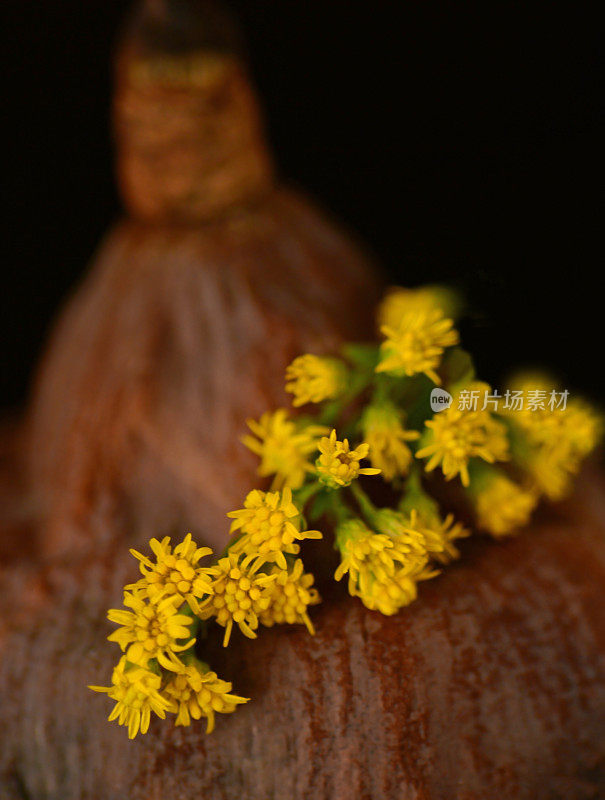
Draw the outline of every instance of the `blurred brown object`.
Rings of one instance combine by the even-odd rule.
[[[211,800],[394,798],[524,800],[605,796],[605,497],[599,476],[586,476],[575,499],[517,539],[498,544],[475,540],[466,543],[463,561],[423,588],[419,602],[390,619],[368,611],[325,577],[334,555],[315,543],[305,550],[307,565],[318,573],[325,603],[314,612],[317,637],[295,628],[263,630],[253,643],[238,637],[226,652],[211,635],[206,656],[215,670],[253,700],[206,737],[199,723],[183,730],[156,719],[149,734],[129,743],[125,730],[105,721],[111,704],[85,687],[108,680],[118,649],[107,644],[106,608],[120,604],[122,586],[137,574],[128,546],[143,548],[150,535],[192,533],[220,550],[226,538],[225,514],[255,482],[255,462],[238,442],[247,418],[283,403],[283,371],[290,358],[307,349],[326,352],[345,339],[368,336],[379,283],[363,254],[305,200],[275,183],[246,76],[222,21],[207,2],[154,0],[135,18],[118,57],[116,120],[119,173],[129,216],[110,233],[85,280],[59,322],[41,368],[25,434],[18,432],[1,463],[2,526],[0,699],[4,722],[0,739],[0,797],[67,800],[205,797]]]

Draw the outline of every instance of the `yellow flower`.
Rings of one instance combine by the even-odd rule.
[[[218,561],[217,565],[208,569],[208,573],[212,578],[212,594],[203,601],[200,605],[202,619],[216,618],[218,624],[225,628],[223,647],[228,645],[234,623],[238,625],[243,634],[249,638],[256,638],[255,631],[258,627],[258,615],[267,609],[270,603],[270,594],[269,585],[276,579],[276,575],[258,574],[258,570],[264,561],[255,554],[246,555],[241,561],[239,554],[229,551],[226,556]]]
[[[459,309],[460,303],[454,292],[446,287],[438,286],[425,286],[414,289],[408,289],[400,287],[392,287],[385,295],[378,308],[377,317],[379,329],[386,327],[396,329],[404,317],[410,314],[425,313],[432,311],[439,310],[447,317],[455,317]]]
[[[207,718],[207,733],[211,733],[215,725],[215,713],[233,713],[239,704],[246,703],[250,699],[231,694],[232,684],[221,679],[204,664],[196,659],[186,665],[175,663],[175,673],[162,692],[168,702],[170,711],[177,714],[175,725],[190,726],[191,718],[198,720],[202,717]]]
[[[522,399],[522,407],[511,403],[509,408],[502,409],[510,421],[514,435],[514,457],[529,474],[536,489],[553,500],[559,500],[571,490],[573,476],[580,470],[581,462],[597,445],[602,435],[603,419],[582,399],[567,400],[567,392],[558,392],[552,381],[543,375],[520,375],[511,382],[512,392],[517,392]]]
[[[304,425],[300,422],[289,419],[286,409],[279,409],[273,413],[265,413],[259,421],[248,420],[247,424],[257,438],[246,434],[241,441],[254,453],[260,457],[261,462],[257,472],[261,477],[274,476],[271,489],[279,489],[285,486],[295,489],[302,487],[307,474],[314,471],[307,457],[317,450],[319,437],[328,433],[328,428],[316,425]]]
[[[537,494],[533,491],[516,484],[503,473],[493,470],[484,476],[480,475],[475,487],[472,480],[470,491],[476,511],[478,526],[497,537],[501,537],[512,533],[527,524],[537,503]]]
[[[589,405],[582,400],[571,400],[568,405],[566,411],[558,412],[565,416],[564,427],[566,443],[573,455],[583,458],[590,454],[597,446],[603,434],[603,419]]]
[[[437,502],[423,490],[419,476],[415,471],[407,481],[405,493],[399,505],[399,509],[403,514],[408,526],[419,531],[424,536],[427,550],[432,558],[442,564],[446,564],[460,557],[460,553],[454,542],[459,539],[469,537],[471,532],[460,523],[456,522],[453,514],[448,514],[443,520],[441,516]]]
[[[469,485],[468,463],[471,458],[480,458],[490,463],[508,459],[508,441],[505,425],[497,420],[486,410],[461,409],[455,396],[452,404],[426,422],[427,433],[424,445],[416,454],[418,459],[429,458],[425,468],[427,472],[440,465],[446,479],[449,480],[460,475],[464,487]],[[474,386],[486,386],[483,384],[475,384]]]
[[[453,320],[444,317],[440,310],[422,311],[404,316],[397,327],[383,326],[382,331],[386,338],[381,347],[382,359],[376,369],[377,372],[401,372],[409,376],[424,373],[436,384],[440,384],[440,379],[436,371],[445,348],[458,344],[459,338],[457,331],[453,327]]]
[[[379,513],[382,517],[376,520],[376,528],[381,532],[395,535],[404,533],[413,534],[419,542],[423,541],[423,549],[434,560],[444,565],[460,557],[460,553],[454,543],[457,539],[469,537],[470,533],[460,522],[455,522],[453,514],[448,514],[444,520],[437,516],[424,516],[417,509],[413,509],[407,514],[402,514],[390,509],[381,509]]]
[[[149,603],[145,593],[140,590],[124,592],[124,605],[133,610],[110,609],[107,615],[109,620],[122,626],[108,637],[109,641],[117,642],[126,655],[128,662],[139,663],[155,657],[165,668],[170,668],[167,658],[167,652],[179,652],[188,649],[195,642],[195,638],[190,638],[192,617],[177,613],[173,598],[168,597],[155,604]]]
[[[210,591],[210,583],[203,570],[199,568],[198,563],[201,558],[212,553],[212,549],[205,547],[198,548],[191,535],[187,534],[183,541],[172,549],[169,537],[165,537],[160,541],[152,537],[149,544],[156,557],[156,563],[134,549],[129,552],[140,561],[140,570],[143,576],[138,582],[125,586],[126,590],[143,590],[152,602],[159,603],[165,596],[173,599],[175,608],[180,607],[186,600],[194,612],[198,611],[197,599]]]
[[[294,394],[293,406],[297,407],[310,403],[318,403],[336,398],[341,395],[346,386],[347,371],[345,365],[338,359],[305,354],[297,358],[286,368],[286,391]]]
[[[373,466],[379,470],[386,481],[391,481],[396,475],[405,475],[413,458],[412,453],[406,442],[417,440],[420,435],[417,431],[406,431],[402,425],[403,413],[390,402],[385,402],[368,406],[362,416],[361,423],[364,440],[369,444],[369,453],[368,457]]]
[[[552,501],[561,500],[569,494],[572,488],[572,480],[579,470],[582,462],[579,457],[570,455],[566,448],[548,447],[538,447],[524,456],[520,463],[528,473],[532,484],[538,492],[543,494]]]
[[[281,569],[274,567],[272,573],[278,577],[270,588],[270,604],[267,610],[260,614],[260,622],[267,627],[276,624],[297,624],[304,623],[311,634],[316,633],[307,612],[307,608],[320,602],[319,592],[313,587],[314,579],[312,574],[303,572],[303,562],[297,558],[291,570]]]
[[[427,539],[427,548],[433,559],[444,565],[460,557],[460,552],[455,544],[458,539],[469,537],[471,532],[459,522],[455,521],[454,515],[450,513],[443,519],[431,520],[425,520],[419,515],[416,523]]]
[[[360,468],[360,461],[368,456],[369,446],[366,442],[351,450],[348,440],[339,441],[335,430],[332,430],[330,436],[322,438],[319,444],[320,455],[316,462],[318,476],[321,483],[332,488],[337,488],[350,485],[359,475],[372,475],[379,474],[380,470],[373,468]]]
[[[107,693],[110,698],[116,701],[116,705],[108,717],[109,722],[118,719],[118,724],[127,726],[129,739],[133,739],[139,731],[144,734],[149,729],[151,710],[163,720],[170,706],[169,702],[160,695],[161,677],[144,666],[128,664],[124,655],[112,673],[112,687],[89,686],[93,691]]]
[[[427,569],[428,557],[422,536],[392,536],[373,532],[360,519],[352,519],[340,524],[336,530],[337,543],[341,553],[341,563],[335,573],[335,580],[340,580],[347,572],[349,593],[360,598],[366,607],[390,615],[414,600],[417,596],[416,583],[434,576],[438,573]]]
[[[288,487],[281,492],[263,492],[255,489],[249,493],[244,502],[244,509],[229,512],[227,516],[234,519],[230,529],[232,534],[240,530],[243,535],[229,547],[232,553],[244,553],[262,556],[264,562],[275,562],[283,569],[288,568],[284,553],[295,555],[301,551],[297,541],[322,538],[321,532],[312,530],[300,532],[300,511],[292,501],[292,492]]]

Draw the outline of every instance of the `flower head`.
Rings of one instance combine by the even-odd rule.
[[[426,422],[427,434],[416,457],[429,459],[425,469],[430,471],[440,464],[446,480],[450,480],[460,474],[464,487],[469,485],[468,463],[471,458],[479,458],[490,463],[508,458],[508,440],[504,424],[496,419],[486,410],[461,409],[455,398],[449,407],[435,415],[432,419]],[[483,383],[474,386],[485,386]]]
[[[453,514],[449,514],[443,519],[437,503],[422,487],[419,474],[415,470],[407,480],[405,492],[399,504],[399,510],[403,514],[408,526],[419,531],[424,536],[426,547],[432,559],[442,564],[446,564],[460,557],[460,553],[455,543],[459,539],[469,537],[471,532],[460,523],[455,521]]]
[[[138,582],[126,586],[127,590],[139,589],[145,592],[152,602],[157,603],[166,597],[172,598],[175,608],[179,607],[186,601],[195,613],[198,607],[197,600],[210,591],[210,583],[204,572],[198,565],[201,558],[212,553],[211,548],[197,546],[189,533],[182,542],[173,548],[170,544],[170,537],[165,537],[160,541],[152,537],[149,543],[156,558],[155,564],[146,556],[133,549],[129,550],[140,562],[140,570],[143,576]]]
[[[234,519],[229,532],[234,533],[241,529],[242,536],[230,546],[230,551],[236,553],[245,552],[262,556],[264,561],[275,561],[284,571],[287,565],[284,553],[296,555],[300,549],[297,541],[322,538],[321,532],[312,530],[300,531],[300,511],[292,501],[292,492],[288,487],[281,492],[265,492],[253,489],[246,497],[243,509],[231,512],[227,516]]]
[[[362,443],[356,449],[351,450],[348,440],[339,441],[335,430],[332,430],[330,436],[322,438],[319,444],[320,455],[316,462],[316,467],[319,479],[323,484],[332,488],[337,488],[350,485],[359,475],[372,475],[379,474],[380,470],[375,468],[360,468],[360,461],[368,456],[369,448],[368,443]]]
[[[166,597],[157,604],[149,602],[145,592],[138,590],[124,592],[124,605],[133,610],[110,609],[107,615],[109,620],[122,626],[108,637],[109,641],[117,642],[126,655],[128,662],[140,663],[155,657],[164,666],[168,665],[167,652],[181,652],[191,647],[195,640],[191,635],[190,625],[193,617],[178,613],[173,597]]]
[[[447,287],[439,286],[424,286],[413,289],[408,289],[400,287],[392,287],[386,294],[378,307],[377,318],[379,330],[385,326],[394,329],[398,328],[403,318],[411,314],[424,313],[439,310],[444,316],[452,318],[457,316],[459,310],[460,302],[454,292]]]
[[[581,461],[579,457],[570,455],[566,449],[561,447],[544,447],[534,448],[524,455],[521,464],[528,474],[531,485],[537,492],[542,494],[552,501],[559,501],[568,495],[572,488],[572,479],[580,469]]]
[[[526,489],[509,479],[504,473],[497,470],[490,470],[480,474],[476,482],[471,480],[470,492],[477,515],[478,526],[497,537],[501,537],[512,533],[527,524],[537,503],[538,497],[536,492],[530,489]]]
[[[305,354],[296,358],[286,369],[286,391],[294,394],[293,406],[297,407],[310,403],[318,403],[336,398],[341,395],[346,385],[347,370],[343,362],[338,359]]]
[[[204,664],[196,659],[192,659],[187,665],[175,663],[175,673],[164,689],[163,694],[169,704],[169,711],[177,714],[175,725],[190,726],[191,718],[198,720],[202,717],[207,718],[207,733],[211,733],[215,725],[215,713],[233,713],[239,704],[247,703],[249,699],[232,694],[232,684],[221,679]]]
[[[364,439],[369,446],[369,453],[368,457],[373,466],[379,470],[386,481],[390,481],[398,475],[405,475],[413,458],[412,453],[406,442],[417,440],[420,435],[417,431],[406,431],[403,426],[403,413],[393,404],[389,402],[368,405],[362,416],[361,423]]]
[[[116,701],[116,705],[108,717],[109,722],[118,719],[118,724],[127,726],[129,739],[133,739],[139,731],[144,734],[149,729],[151,711],[163,719],[170,706],[169,702],[160,694],[161,677],[146,666],[128,663],[124,655],[112,672],[112,687],[89,686],[93,691],[107,693],[110,698]]]
[[[209,568],[208,572],[212,578],[212,594],[203,601],[200,605],[202,619],[216,618],[218,624],[225,628],[223,646],[228,645],[233,625],[237,624],[244,635],[250,638],[256,638],[255,632],[258,627],[258,615],[267,609],[270,603],[270,593],[269,586],[277,577],[258,572],[264,561],[253,553],[241,558],[240,554],[229,551],[225,557],[220,559],[216,566]]]
[[[598,444],[603,432],[603,419],[582,399],[567,400],[568,392],[558,392],[551,381],[544,375],[518,375],[511,384],[516,391],[526,402],[505,408],[513,433],[514,457],[527,472],[535,489],[553,500],[561,499],[570,491],[573,477],[579,470],[582,461]]]
[[[440,379],[436,371],[445,348],[458,344],[459,338],[457,331],[453,327],[453,320],[444,317],[440,310],[421,311],[404,315],[397,327],[383,326],[382,331],[386,338],[381,348],[383,356],[375,371],[380,372],[400,372],[409,376],[424,373],[436,384],[440,384]]]
[[[419,547],[414,537],[392,536],[372,531],[360,519],[350,519],[338,526],[336,533],[338,546],[341,553],[341,563],[335,573],[335,579],[340,580],[347,572],[349,593],[360,598],[366,607],[390,615],[411,602],[417,596],[416,581],[427,579],[438,573],[427,568],[428,554],[423,546]]]
[[[272,574],[276,575],[276,581],[270,586],[270,604],[266,610],[260,614],[260,620],[263,625],[270,626],[277,624],[297,624],[304,623],[311,634],[316,633],[307,612],[308,606],[320,603],[320,597],[318,591],[313,587],[314,579],[313,574],[303,572],[303,562],[297,558],[290,570],[273,567]]]
[[[257,472],[261,477],[274,476],[272,489],[279,489],[285,487],[296,489],[301,487],[307,474],[314,471],[308,459],[309,455],[317,450],[319,437],[327,433],[328,429],[323,426],[304,424],[300,421],[289,419],[286,409],[279,409],[275,412],[264,414],[259,421],[249,419],[247,423],[254,436],[249,435],[243,436],[242,443],[261,458],[261,462]]]

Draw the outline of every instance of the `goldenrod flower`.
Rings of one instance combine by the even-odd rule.
[[[417,524],[417,516],[414,511],[407,519],[401,512],[389,508],[374,509],[369,518],[371,524],[376,533],[386,535],[394,544],[399,553],[411,553],[425,556],[428,550],[426,537]]]
[[[189,726],[192,718],[198,721],[202,716],[207,719],[207,733],[211,733],[215,725],[215,713],[233,713],[239,704],[247,703],[249,699],[232,694],[232,683],[222,680],[204,664],[196,659],[187,664],[175,664],[175,673],[165,688],[163,694],[169,704],[169,711],[177,714],[175,725]]]
[[[297,558],[290,570],[273,567],[272,574],[277,575],[276,580],[270,587],[270,604],[266,610],[260,614],[260,622],[267,627],[276,624],[297,624],[304,623],[311,634],[316,633],[307,612],[308,606],[317,604],[321,599],[317,590],[313,587],[314,577],[311,573],[304,573],[303,562]]]
[[[440,465],[446,479],[449,480],[459,475],[464,486],[469,486],[468,462],[472,458],[479,458],[490,463],[508,459],[508,441],[505,425],[496,419],[486,410],[461,409],[455,399],[447,409],[434,415],[432,419],[426,422],[428,432],[421,448],[416,454],[418,459],[429,458],[425,468],[427,472]]]
[[[338,359],[305,354],[296,358],[286,369],[286,391],[294,394],[293,406],[297,407],[310,403],[318,403],[339,397],[342,393],[346,386],[347,369],[343,362]]]
[[[572,480],[579,470],[582,462],[579,457],[570,455],[569,451],[565,448],[559,447],[548,447],[544,446],[536,448],[525,455],[521,461],[521,465],[527,472],[533,487],[538,491],[553,501],[561,500],[569,494],[572,488]]]
[[[157,603],[166,597],[172,598],[177,609],[186,601],[197,614],[199,598],[210,591],[210,583],[203,570],[199,568],[198,563],[202,557],[212,554],[212,550],[207,547],[198,547],[192,539],[191,534],[187,534],[183,541],[172,549],[169,537],[165,537],[160,541],[153,537],[149,543],[156,558],[156,563],[134,549],[129,552],[141,562],[139,566],[143,577],[138,582],[125,586],[127,590],[139,589],[144,591],[152,602]]]
[[[455,544],[458,539],[470,537],[471,533],[462,523],[456,521],[454,515],[450,513],[444,519],[430,520],[424,520],[419,513],[416,523],[420,530],[425,536],[427,543],[427,548],[433,560],[445,565],[460,557],[460,552]]]
[[[412,453],[406,442],[417,440],[420,435],[417,431],[405,430],[402,423],[404,414],[390,402],[374,403],[367,407],[362,416],[361,423],[364,440],[369,444],[369,453],[368,457],[373,466],[379,470],[386,481],[390,481],[398,475],[405,475],[413,458]]]
[[[400,287],[392,287],[385,295],[378,308],[377,315],[378,326],[381,330],[384,326],[394,329],[398,328],[403,318],[411,314],[424,313],[439,310],[444,316],[452,318],[456,316],[459,310],[460,302],[452,290],[442,286],[424,286],[413,289],[408,289]]]
[[[286,487],[297,489],[303,485],[307,474],[314,471],[307,457],[317,450],[319,437],[328,433],[327,427],[315,425],[305,425],[301,422],[289,419],[286,409],[279,409],[275,412],[264,414],[259,421],[248,420],[247,424],[256,437],[247,435],[242,438],[243,444],[260,457],[261,462],[257,472],[261,477],[274,476],[271,489],[279,489]]]
[[[263,559],[252,553],[240,560],[240,554],[229,551],[226,556],[218,561],[217,565],[209,568],[208,573],[212,579],[212,594],[203,601],[200,605],[202,619],[216,618],[218,624],[225,628],[223,646],[228,646],[233,625],[237,624],[244,635],[250,638],[256,638],[255,631],[258,627],[258,615],[267,609],[270,603],[269,585],[276,579],[276,575],[259,574],[258,570],[262,565]]]
[[[163,719],[170,706],[169,702],[160,693],[161,677],[144,666],[127,663],[127,659],[124,655],[112,672],[112,687],[89,686],[93,691],[107,693],[110,698],[116,701],[116,705],[108,717],[109,722],[118,719],[118,724],[127,726],[129,739],[133,739],[139,731],[144,734],[149,728],[151,711]]]
[[[416,581],[427,579],[438,573],[427,568],[428,556],[425,548],[419,549],[411,536],[393,536],[373,532],[360,519],[351,519],[340,524],[336,530],[337,543],[341,553],[341,563],[335,573],[335,579],[340,580],[347,572],[349,593],[360,598],[366,607],[390,615],[416,598]]]
[[[399,509],[403,514],[408,526],[419,531],[425,538],[426,548],[432,559],[442,564],[446,564],[460,557],[460,552],[454,543],[459,539],[469,537],[471,532],[459,522],[455,521],[454,515],[450,513],[445,518],[441,516],[437,502],[423,490],[419,476],[415,471],[407,481],[405,493],[399,505]]]
[[[332,488],[337,488],[350,485],[359,475],[372,475],[379,474],[380,470],[373,468],[360,468],[360,461],[368,456],[369,448],[368,443],[362,443],[356,449],[351,450],[348,440],[339,441],[335,430],[332,430],[330,436],[322,438],[319,444],[320,455],[315,463],[320,482]]]
[[[477,476],[472,478],[469,491],[477,516],[478,526],[487,531],[495,537],[501,537],[513,533],[528,523],[532,513],[536,506],[538,498],[536,492],[522,487],[511,480],[502,471],[486,469],[478,472]]]
[[[138,590],[124,592],[124,605],[133,610],[110,609],[107,615],[109,620],[122,626],[108,637],[109,641],[117,642],[126,655],[128,662],[139,663],[155,657],[163,667],[170,668],[167,658],[167,652],[179,652],[188,649],[195,642],[195,638],[190,638],[192,617],[177,612],[172,596],[165,598],[158,603],[149,603],[145,592]]]
[[[571,400],[565,409],[557,409],[543,408],[532,410],[525,408],[523,410],[507,412],[512,424],[521,428],[529,444],[558,451],[563,459],[567,456],[572,460],[585,458],[596,446],[602,434],[602,420],[583,400]]]
[[[301,547],[296,543],[305,539],[322,539],[322,532],[313,530],[300,531],[301,512],[292,501],[292,492],[288,487],[281,492],[266,492],[254,490],[249,493],[244,502],[244,509],[230,512],[226,515],[234,519],[230,529],[231,534],[241,530],[242,534],[239,539],[229,546],[230,551],[235,553],[258,554],[266,562],[275,562],[284,570],[288,567],[284,553],[295,555],[299,553]]]
[[[580,399],[567,400],[567,392],[558,392],[551,381],[543,375],[521,375],[512,382],[513,389],[524,401],[503,409],[509,420],[515,435],[514,457],[529,474],[536,489],[553,500],[559,500],[570,491],[573,477],[580,469],[581,462],[597,445],[602,435],[603,421],[587,403]],[[565,402],[560,406],[560,399],[563,395]]]
[[[459,338],[457,331],[453,327],[453,320],[444,317],[440,310],[422,311],[404,316],[397,327],[383,326],[382,331],[386,338],[381,347],[382,359],[376,369],[377,372],[400,372],[409,376],[424,373],[436,384],[440,384],[440,378],[436,372],[445,348],[458,344]]]

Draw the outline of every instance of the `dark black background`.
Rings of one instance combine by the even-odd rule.
[[[601,205],[603,129],[598,121],[600,86],[597,77],[600,25],[577,5],[506,4],[481,11],[466,4],[254,1],[231,1],[243,24],[254,76],[264,101],[270,135],[283,176],[306,189],[351,228],[359,232],[386,266],[392,280],[410,285],[441,280],[458,285],[467,295],[471,315],[463,326],[464,342],[473,350],[486,379],[502,379],[515,364],[537,363],[557,370],[567,387],[599,398],[603,317]],[[112,155],[108,127],[111,43],[129,4],[124,0],[51,0],[42,3],[4,0],[5,132],[3,181],[8,200],[3,237],[3,289],[0,403],[11,408],[22,403],[43,339],[63,297],[80,277],[102,234],[120,212],[112,176]]]

